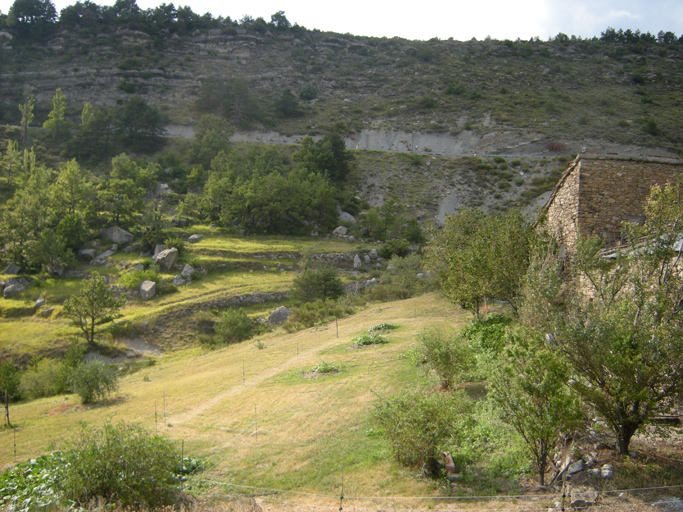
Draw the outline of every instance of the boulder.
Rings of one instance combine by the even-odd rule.
[[[132,242],[134,240],[134,236],[129,232],[120,228],[117,226],[112,226],[100,232],[100,237],[107,239],[114,243],[119,244],[124,244]]]
[[[353,264],[353,268],[356,269],[362,266],[362,262],[359,255],[357,253],[354,257]]]
[[[50,316],[51,316],[54,311],[55,308],[53,307],[50,307],[46,308],[40,312],[40,316],[46,318]]]
[[[91,263],[91,265],[103,265],[109,257],[114,255],[115,253],[116,252],[110,250],[106,250],[94,259]]]
[[[267,323],[270,325],[278,326],[283,324],[291,314],[292,310],[284,306],[280,306],[275,310],[268,316]]]
[[[567,469],[567,475],[571,476],[572,475],[580,472],[584,470],[585,469],[585,465],[583,460],[579,460],[579,461],[572,463]]]
[[[152,258],[155,260],[159,253],[160,253],[167,249],[166,248],[165,245],[161,244],[157,244],[154,249]]]
[[[683,512],[683,502],[680,498],[676,497],[665,497],[656,502],[651,505],[665,512]]]
[[[368,255],[371,260],[375,260],[379,258],[379,254],[377,250],[378,249],[373,249],[369,251]]]
[[[18,283],[6,285],[3,291],[3,298],[11,298],[25,290],[26,286]]]
[[[183,268],[180,275],[184,278],[188,278],[189,277],[195,273],[195,269],[187,263]]]
[[[186,282],[185,281],[181,275],[176,275],[172,280],[172,284],[176,286],[181,286],[185,285]]]
[[[313,230],[310,232],[310,236],[313,237],[317,237],[319,236],[319,232],[317,230]]]
[[[78,256],[82,259],[90,261],[94,259],[96,254],[96,250],[93,248],[85,248],[87,249],[82,249],[78,251]]]
[[[351,242],[355,242],[355,240],[356,240],[354,236],[350,235],[349,237],[348,235],[348,241]]]
[[[4,269],[3,274],[6,275],[15,275],[19,273],[21,269],[18,265],[14,264],[10,264]]]
[[[363,260],[365,264],[369,264],[371,263],[371,259],[370,258],[367,254],[363,256]]]
[[[378,272],[379,271],[382,269],[382,264],[380,263],[376,263],[375,268]]]
[[[35,301],[35,308],[38,309],[42,307],[45,303],[45,302],[44,298],[40,297]]]
[[[579,488],[574,488],[571,492],[571,508],[582,508],[591,506],[596,504],[599,496],[598,492],[594,490],[586,488],[585,489]]]
[[[377,278],[373,278],[367,281],[366,282],[366,287],[371,287],[376,286],[380,283],[379,282]]]
[[[613,477],[613,466],[610,464],[604,464],[601,469],[601,474],[602,478],[607,479],[608,479]]]
[[[179,255],[178,256],[178,251],[175,247],[170,249],[167,249],[161,252],[156,256],[155,261],[159,266],[162,271],[168,271],[177,263]]]
[[[156,283],[152,281],[144,281],[140,286],[140,296],[142,300],[149,300],[155,296],[156,292]]]
[[[191,243],[197,243],[202,239],[204,235],[202,234],[193,234],[188,238],[188,242]]]
[[[355,222],[355,217],[347,212],[343,211],[339,214],[338,219],[343,222]]]
[[[144,265],[141,263],[137,263],[132,267],[134,271],[143,271],[144,269]]]
[[[348,232],[348,228],[347,228],[343,226],[340,226],[333,230],[332,235],[336,237],[342,237],[346,236]]]

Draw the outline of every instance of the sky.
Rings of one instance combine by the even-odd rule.
[[[310,29],[375,37],[400,37],[413,40],[427,40],[433,38],[467,41],[473,38],[481,40],[489,36],[494,39],[527,40],[535,36],[545,40],[560,33],[588,38],[598,35],[608,27],[638,30],[655,34],[661,30],[674,32],[679,38],[683,33],[683,0],[423,0],[418,2],[373,0],[348,0],[334,4],[315,0],[255,0],[251,2],[231,2],[223,0],[179,0],[175,5],[189,5],[195,13],[209,12],[216,17],[221,16],[239,20],[245,15],[270,21],[270,15],[283,10],[288,20]],[[144,9],[159,6],[165,0],[137,0],[138,5]],[[77,0],[52,0],[58,11]],[[7,13],[14,0],[0,0],[0,11]],[[112,5],[115,0],[92,0],[101,5]]]

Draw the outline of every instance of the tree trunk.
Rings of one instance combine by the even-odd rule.
[[[629,455],[629,450],[630,442],[632,437],[635,433],[640,425],[633,422],[625,422],[621,424],[617,433],[617,450],[620,455]]]

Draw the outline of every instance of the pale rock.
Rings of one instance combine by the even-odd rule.
[[[4,275],[16,275],[20,272],[21,268],[18,265],[14,264],[10,264],[4,269],[3,274]]]
[[[110,250],[106,250],[95,258],[91,263],[91,265],[103,265],[109,257],[114,256],[115,252]]]
[[[40,312],[40,316],[46,318],[50,316],[51,316],[54,311],[55,308],[53,307],[49,307],[44,309]]]
[[[356,269],[361,267],[362,265],[361,259],[360,258],[358,254],[357,253],[354,257],[353,264],[353,268]]]
[[[343,211],[339,214],[339,215],[338,219],[343,222],[355,222],[355,217],[347,212]]]
[[[161,244],[157,244],[154,249],[152,257],[153,260],[155,260],[159,253],[160,253],[167,249],[166,248],[165,245]]]
[[[369,251],[368,256],[371,258],[369,259],[375,260],[379,258],[379,254],[377,250],[378,249],[373,249]]]
[[[10,284],[4,287],[3,292],[3,298],[11,298],[25,290],[26,286],[18,283]]]
[[[197,243],[202,239],[204,235],[202,234],[193,234],[188,238],[188,242],[191,243]]]
[[[185,264],[185,265],[182,270],[180,275],[184,278],[188,278],[189,277],[195,273],[195,269],[191,266],[189,264]]]
[[[348,228],[344,226],[339,226],[333,230],[332,234],[334,237],[338,237],[340,238],[346,236],[348,232]]]
[[[163,251],[159,253],[156,257],[155,261],[159,266],[162,271],[168,271],[177,263],[179,256],[177,248],[171,248]]]
[[[94,259],[96,254],[96,250],[93,248],[85,248],[87,249],[83,249],[79,250],[78,255],[81,258],[85,260],[92,260]]]
[[[156,290],[156,283],[153,281],[144,281],[140,286],[140,296],[142,300],[149,300],[155,296]]]
[[[597,491],[590,489],[574,488],[571,492],[571,499],[570,503],[572,508],[579,508],[588,507],[593,505],[597,502],[599,495]]]
[[[180,275],[176,275],[172,280],[172,284],[176,286],[181,286],[185,285],[185,279]]]
[[[35,308],[37,309],[42,307],[45,303],[45,302],[44,298],[40,297],[35,301]]]
[[[134,236],[128,231],[124,230],[117,226],[112,226],[100,232],[100,237],[107,239],[114,243],[120,244],[124,244],[132,242],[134,240]]]
[[[283,324],[288,318],[291,315],[292,311],[291,309],[284,306],[281,306],[276,309],[268,316],[267,323],[270,325],[278,326]]]

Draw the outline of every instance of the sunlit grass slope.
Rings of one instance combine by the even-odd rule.
[[[184,444],[185,454],[207,460],[209,468],[199,477],[219,493],[226,483],[329,494],[335,492],[344,473],[346,495],[380,495],[390,488],[392,494],[420,495],[433,492],[429,486],[393,463],[385,443],[375,435],[367,419],[375,401],[397,390],[416,385],[416,369],[400,355],[416,345],[416,334],[428,325],[445,324],[452,326],[463,323],[466,315],[432,294],[408,300],[372,305],[362,312],[331,324],[291,334],[276,332],[261,337],[262,349],[253,340],[211,352],[194,349],[167,354],[157,364],[123,379],[117,398],[106,405],[84,408],[74,396],[63,396],[11,406],[11,417],[16,426],[16,457],[13,430],[0,430],[0,463],[3,467],[62,447],[81,421],[96,426],[105,421],[134,421]],[[381,321],[399,324],[400,328],[389,335],[391,342],[385,345],[353,349],[351,339]],[[322,361],[341,365],[342,372],[313,379],[303,373]]]

